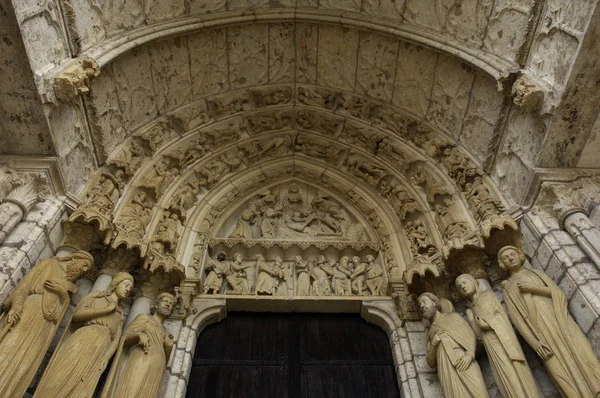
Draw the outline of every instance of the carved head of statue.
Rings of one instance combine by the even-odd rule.
[[[134,280],[133,276],[126,272],[118,272],[113,278],[107,290],[110,293],[115,292],[120,299],[126,298],[129,294],[133,288]]]
[[[422,314],[425,319],[431,319],[437,312],[441,310],[441,306],[439,298],[432,293],[426,292],[419,296],[418,301],[420,309]]]
[[[226,258],[226,254],[223,252],[219,252],[217,255],[217,260],[221,262],[225,260]]]
[[[92,267],[94,263],[94,259],[88,252],[82,251],[76,251],[69,255],[64,257],[59,258],[60,261],[65,261],[67,265],[67,269],[65,271],[67,279],[72,282],[76,280],[80,277]]]
[[[358,265],[360,262],[360,258],[357,256],[353,256],[352,258],[352,262],[356,265]]]
[[[240,253],[235,253],[233,259],[234,257],[234,261],[240,263],[241,265],[243,258],[241,253]]]
[[[497,258],[498,258],[498,264],[502,269],[510,272],[519,270],[522,266],[526,260],[525,254],[521,250],[516,247],[512,246],[505,246],[499,250]]]
[[[478,291],[478,285],[475,279],[472,275],[468,274],[462,274],[456,278],[455,284],[458,291],[464,298],[471,299]]]
[[[295,264],[299,264],[303,262],[303,258],[299,255],[295,256],[294,260]]]
[[[169,293],[164,292],[159,294],[156,300],[153,308],[155,312],[164,317],[168,317],[172,311],[176,301],[173,295]]]
[[[344,266],[342,267],[346,268],[348,267],[349,260],[349,258],[348,256],[344,256],[340,258],[340,266]]]
[[[318,255],[316,259],[316,263],[319,265],[323,264],[325,261],[325,257],[322,255]]]
[[[370,264],[371,262],[372,264],[375,260],[375,259],[373,255],[368,255],[365,257],[365,261]]]

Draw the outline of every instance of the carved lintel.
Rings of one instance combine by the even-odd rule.
[[[68,67],[54,79],[53,87],[54,95],[57,100],[65,102],[70,101],[77,96],[83,94],[87,94],[90,90],[90,81],[100,74],[100,66],[96,61],[88,57],[83,57],[74,64]]]
[[[525,75],[521,75],[514,83],[511,92],[514,98],[513,99],[514,104],[523,109],[529,112],[535,112],[540,109],[540,108],[543,103],[546,91],[529,77]]]

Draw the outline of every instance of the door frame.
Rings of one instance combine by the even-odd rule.
[[[390,298],[365,299],[337,301],[324,299],[302,300],[291,300],[283,305],[279,302],[262,298],[252,299],[215,298],[197,297],[192,304],[190,314],[183,320],[170,319],[165,322],[166,327],[176,340],[164,375],[160,397],[185,398],[197,341],[200,334],[207,326],[227,318],[227,311],[276,312],[352,313],[359,313],[363,319],[381,328],[388,336],[401,397],[412,398],[431,396],[424,394],[432,388],[425,385],[438,384],[435,370],[427,369],[417,365],[424,362],[426,336],[425,327],[419,322],[402,322],[397,315],[395,304]]]

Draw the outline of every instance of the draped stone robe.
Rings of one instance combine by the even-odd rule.
[[[427,359],[429,367],[437,367],[444,396],[448,398],[487,398],[488,394],[478,362],[473,360],[467,369],[461,372],[456,369],[456,360],[467,353],[474,359],[476,347],[476,337],[466,321],[458,313],[452,312],[447,314],[439,313],[435,320],[431,325],[428,332]],[[436,347],[430,342],[438,332],[443,332],[440,344]]]
[[[544,364],[546,368],[553,378],[562,394],[570,398],[580,397],[584,398],[600,396],[600,362],[596,356],[587,338],[569,314],[567,298],[557,285],[547,275],[540,271],[523,268],[520,272],[513,274],[508,280],[503,283],[503,293],[510,317],[516,327],[527,342],[531,345],[537,340],[548,345],[554,353]],[[520,292],[517,283],[527,283],[546,290],[547,295],[526,293]]]
[[[500,302],[492,290],[488,290],[480,293],[476,300],[471,305],[473,315],[488,323],[491,329],[486,330],[480,329],[476,322],[470,319],[473,328],[477,336],[483,343],[489,358],[495,381],[504,398],[536,398],[540,396],[520,345],[508,318]]]
[[[125,331],[103,390],[102,398],[153,398],[157,397],[165,368],[172,348],[172,343],[167,342],[168,333],[163,324],[157,321],[153,316],[140,313]],[[124,343],[126,336],[131,333],[143,333],[148,337],[149,345],[148,353],[145,353],[141,345],[137,344],[127,347]]]
[[[123,318],[123,313],[118,303],[116,307],[111,313],[94,318],[79,324],[72,321],[63,336],[36,390],[34,398],[81,398],[92,397],[99,379],[116,350],[121,333]],[[102,309],[111,304],[111,300],[107,292],[95,292],[87,296],[76,309],[75,314],[80,309]]]
[[[40,261],[24,278],[17,286],[4,304],[5,312],[0,319],[0,334],[8,328],[7,321],[7,314],[10,309],[22,305],[22,309],[19,322],[10,328],[0,342],[0,397],[5,398],[22,397],[36,373],[70,303],[69,297],[63,300],[55,293],[46,289],[44,285],[46,281],[53,280],[61,282],[68,291],[75,292],[77,287],[67,280],[63,266],[58,260],[51,258]]]

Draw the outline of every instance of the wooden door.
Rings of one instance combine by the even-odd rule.
[[[337,314],[280,314],[258,313],[230,313],[224,321],[207,327],[201,334],[198,340],[186,397],[261,398],[325,398],[352,397],[395,398],[400,396],[387,336],[381,329],[363,320],[359,315]]]

